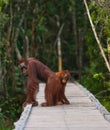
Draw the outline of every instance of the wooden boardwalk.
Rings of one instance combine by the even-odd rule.
[[[28,118],[24,126],[23,127],[24,130],[110,130],[110,113],[108,113],[104,107],[94,98],[94,96],[84,89],[81,85],[72,83],[68,83],[66,89],[66,94],[71,104],[69,105],[62,105],[50,107],[41,107],[40,105],[37,107],[32,107],[32,109]],[[44,102],[44,84],[40,84],[40,90],[37,97],[39,104],[43,102]],[[108,121],[105,119],[106,117],[108,120]],[[21,129],[16,129],[19,130]]]

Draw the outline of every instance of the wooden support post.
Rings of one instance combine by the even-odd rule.
[[[62,60],[61,47],[61,40],[59,36],[58,39],[58,43],[57,41],[58,51],[58,70],[61,71],[62,69]]]
[[[61,41],[60,36],[62,32],[63,26],[64,28],[64,23],[60,26],[59,16],[57,15],[56,14],[57,21],[57,25],[59,28],[59,29],[56,41],[57,41],[57,45],[58,55],[58,71],[61,71],[62,69],[62,59],[61,46]]]

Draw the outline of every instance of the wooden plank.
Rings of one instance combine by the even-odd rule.
[[[97,108],[96,104],[92,101],[91,101],[89,96],[87,94],[78,84],[68,83],[67,87],[66,88],[66,94],[71,104],[69,105],[62,105],[50,107],[41,107],[40,104],[41,103],[45,101],[44,98],[44,88],[45,84],[40,84],[40,89],[39,93],[37,97],[38,103],[39,101],[39,106],[37,107],[33,107],[31,113],[27,122],[24,128],[24,130],[44,130],[42,129],[49,130],[109,130],[110,128],[110,123],[104,119],[103,115],[100,112]]]

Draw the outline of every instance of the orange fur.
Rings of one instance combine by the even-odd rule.
[[[68,100],[65,95],[65,89],[67,82],[70,78],[70,72],[67,70],[61,70],[63,71],[56,72],[57,77],[59,77],[61,82],[62,87],[60,95],[60,102],[62,102],[64,104],[70,104]]]

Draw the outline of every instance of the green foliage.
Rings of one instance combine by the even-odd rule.
[[[106,107],[104,108],[108,108],[107,109],[110,113],[110,98],[105,99],[101,99],[99,98],[101,103],[104,104],[102,105]]]
[[[17,86],[20,86],[21,84],[21,82],[23,82],[21,77],[21,73],[19,68],[17,67],[19,66],[14,66],[14,76],[16,83]],[[22,92],[22,89],[21,90]]]
[[[14,122],[19,119],[19,117],[22,111],[21,106],[21,102],[20,104],[19,98],[15,97],[17,98],[13,97],[15,98],[8,97],[7,99],[0,101],[0,110],[1,108],[0,117],[0,130],[12,130],[13,126],[13,122]]]
[[[12,122],[9,120],[11,119],[9,119],[0,112],[0,130],[12,130],[13,126],[12,127]]]
[[[87,75],[87,73],[84,77],[83,75],[82,82],[84,85],[85,86],[93,93],[95,94],[103,90],[104,88],[104,80],[105,79],[101,78],[105,76],[101,74],[101,77],[99,72],[99,75],[98,73],[96,74],[97,73],[94,74],[90,75],[92,74]]]
[[[2,110],[2,114],[6,116],[13,121],[17,120],[18,119],[21,112],[22,112],[19,99],[17,98],[9,98],[5,100],[1,102],[0,101],[0,105]]]
[[[0,0],[0,11],[1,13],[2,9],[3,4],[8,4],[8,0]]]
[[[0,130],[12,130],[13,127],[6,124],[7,123],[3,120],[3,116],[2,119],[0,116]]]
[[[78,71],[78,65],[76,62],[76,51],[80,56],[79,50],[82,49],[82,71],[83,75],[81,81],[81,83],[89,89],[110,111],[110,102],[109,104],[110,96],[110,76],[107,72],[105,64],[98,47],[91,28],[88,19],[86,15],[85,8],[82,0],[69,0],[41,1],[43,0],[38,1],[34,0],[29,2],[26,0],[15,1],[1,0],[0,3],[0,72],[2,80],[0,78],[0,91],[3,87],[3,94],[5,93],[6,95],[0,103],[0,108],[2,108],[2,113],[0,113],[0,123],[1,127],[0,130],[4,130],[9,128],[5,125],[5,121],[1,119],[7,115],[8,120],[10,118],[11,122],[15,121],[20,116],[21,112],[21,105],[22,103],[19,98],[18,93],[20,93],[23,97],[23,85],[24,79],[21,77],[19,69],[17,65],[17,58],[15,52],[15,45],[17,42],[18,48],[23,56],[25,57],[26,49],[26,39],[29,43],[29,52],[30,56],[36,57],[50,67],[54,71],[58,71],[58,60],[56,39],[60,28],[57,24],[57,15],[59,18],[60,26],[64,23],[64,27],[61,34],[61,44],[63,65],[63,69],[68,69],[71,71]],[[107,53],[107,40],[110,36],[110,11],[107,3],[105,7],[105,0],[101,1],[101,7],[96,0],[92,0],[88,2],[92,19],[101,42],[105,52]],[[75,18],[76,20],[77,44],[75,42],[74,27],[73,22]],[[20,27],[18,26],[22,17],[24,15],[23,21]],[[76,14],[76,18],[72,16],[74,10]],[[18,34],[18,38],[16,33],[17,29],[19,29]],[[80,44],[83,44],[81,49]],[[76,50],[77,45],[78,47]]]
[[[110,98],[109,94],[110,96],[110,76],[107,72],[107,70],[103,59],[100,53],[96,42],[91,34],[91,32],[89,32],[85,37],[86,42],[87,42],[86,46],[87,50],[85,53],[85,56],[90,58],[88,59],[88,65],[86,60],[85,64],[86,62],[84,69],[85,74],[83,76],[82,80],[82,84],[88,88],[92,93],[96,95],[96,96],[107,109],[110,110],[110,104],[109,102]],[[89,2],[89,7],[92,19],[96,29],[96,31],[102,44],[102,46],[104,49],[105,54],[107,54],[107,39],[109,38],[110,34],[110,15],[109,15],[110,13],[108,1],[103,0],[103,1],[100,2],[100,4],[95,0],[91,0],[93,1]]]
[[[4,4],[7,5],[8,4],[8,0],[0,0],[0,30],[3,29],[4,26],[8,20],[9,17],[8,16],[6,13],[2,12],[2,8]],[[0,40],[1,38],[1,33],[0,35]]]
[[[92,1],[91,1],[90,5],[89,5],[91,13],[92,19],[94,23],[98,33],[99,35],[101,31],[101,33],[102,33],[100,37],[100,35],[98,36],[105,40],[106,43],[106,39],[110,36],[110,30],[109,32],[110,26],[110,17],[109,13],[110,15],[109,4],[107,2],[109,1],[103,1],[102,3],[102,0],[100,5],[98,4],[96,4],[98,3],[94,0]]]
[[[104,80],[105,79],[104,75],[101,73],[95,73],[93,76],[94,79],[99,80],[97,81]]]
[[[0,13],[0,29],[3,29],[4,26],[9,19],[9,17],[5,14],[4,13]]]
[[[90,73],[83,76],[82,80],[82,84],[96,96],[96,98],[98,98],[101,103],[110,111],[110,101],[109,103],[110,99],[110,95],[109,97],[110,93],[110,82],[108,78],[107,74],[100,72],[99,73],[95,73],[91,74]]]

